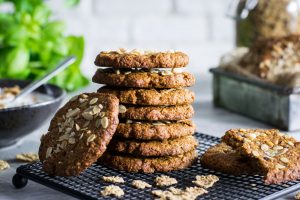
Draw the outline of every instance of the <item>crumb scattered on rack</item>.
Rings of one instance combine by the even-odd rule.
[[[171,187],[164,191],[162,190],[154,190],[153,189],[152,194],[161,199],[184,199],[193,200],[202,195],[208,192],[204,189],[199,187],[187,187],[187,188],[183,190],[178,188],[172,187]]]
[[[294,198],[297,200],[300,200],[300,191],[298,191]]]
[[[194,180],[193,183],[200,187],[205,188],[209,188],[213,186],[218,180],[219,182],[219,178],[217,176],[213,175],[198,175],[197,174],[195,182]]]
[[[16,159],[17,161],[26,162],[31,162],[38,161],[39,159],[39,157],[37,153],[21,153],[23,154],[18,154],[16,155]]]
[[[163,175],[159,177],[157,177],[155,178],[155,182],[157,186],[168,186],[172,185],[177,184],[177,180],[174,178],[164,175]]]
[[[134,180],[132,183],[132,184],[135,188],[142,189],[153,187],[151,185],[146,182],[145,182],[141,180]]]
[[[118,186],[112,185],[111,185],[104,187],[105,188],[101,191],[101,195],[104,196],[114,196],[120,198],[124,195],[124,191]]]
[[[4,171],[6,169],[10,168],[10,165],[8,164],[9,163],[3,160],[0,160],[0,171]]]
[[[124,179],[122,177],[116,176],[104,176],[102,177],[103,181],[107,182],[116,183],[125,183]]]

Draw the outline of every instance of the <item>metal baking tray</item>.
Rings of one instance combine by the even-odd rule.
[[[300,88],[291,88],[275,85],[259,79],[253,79],[237,74],[226,71],[220,68],[213,68],[209,71],[213,74],[213,93],[215,106],[224,108],[229,110],[252,118],[269,124],[273,126],[284,130],[291,131],[300,130]]]
[[[159,189],[154,184],[155,177],[161,175],[161,173],[148,174],[136,173],[129,173],[116,170],[95,164],[76,177],[56,177],[50,176],[43,172],[41,168],[41,162],[21,166],[16,170],[16,174],[13,179],[13,184],[18,188],[25,187],[28,179],[80,199],[89,199],[93,200],[104,199],[111,199],[111,197],[104,198],[98,193],[107,185],[112,184],[101,181],[101,176],[122,176],[126,182],[125,184],[118,184],[125,192],[123,199],[153,199],[152,190]],[[199,160],[194,165],[187,169],[163,174],[166,174],[177,179],[178,183],[175,187],[183,188],[189,186],[193,186],[192,182],[195,178],[196,175],[202,175],[213,174],[217,175],[220,179],[213,187],[208,189],[208,193],[198,198],[201,199],[231,199],[261,199],[265,200],[270,199],[274,199],[286,194],[294,191],[300,188],[300,181],[294,181],[279,185],[265,185],[262,181],[262,177],[258,176],[234,176],[212,171],[201,167]],[[200,155],[211,146],[220,142],[219,138],[199,133],[194,133],[200,143],[198,150]],[[153,185],[153,187],[142,190],[134,188],[130,184],[134,179],[143,180]]]

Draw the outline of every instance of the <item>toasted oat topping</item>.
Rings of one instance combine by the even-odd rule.
[[[213,175],[198,175],[197,174],[195,182],[194,180],[193,183],[200,187],[204,188],[208,188],[213,186],[218,180],[219,182],[219,178],[217,176]]]
[[[298,191],[295,196],[294,198],[297,200],[300,200],[300,192]]]
[[[145,182],[141,180],[134,180],[132,183],[132,184],[135,188],[142,189],[153,187],[151,185],[146,182]]]
[[[105,189],[101,191],[101,195],[104,196],[114,196],[120,198],[124,195],[124,191],[118,186],[112,185],[110,185],[103,188]]]
[[[38,161],[39,159],[39,157],[37,153],[21,153],[23,154],[18,154],[16,155],[16,159],[17,161],[21,161],[24,162],[22,161],[29,162]]]
[[[124,179],[122,177],[116,176],[103,176],[102,178],[105,182],[118,183],[125,183]]]
[[[164,191],[162,190],[153,190],[152,193],[154,195],[157,197],[159,197],[160,200],[193,200],[202,195],[208,192],[205,189],[197,187],[187,187],[185,190],[177,188],[171,187],[169,189]]]
[[[164,175],[163,175],[159,177],[157,177],[155,178],[155,182],[157,186],[168,186],[172,185],[177,184],[177,180],[174,178]]]
[[[7,164],[9,163],[3,160],[0,160],[0,171],[2,171],[11,167],[9,166],[11,165]]]

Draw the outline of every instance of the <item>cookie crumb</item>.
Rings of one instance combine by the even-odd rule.
[[[132,184],[135,188],[142,189],[153,187],[151,185],[146,182],[145,182],[141,180],[134,180],[132,183]]]
[[[157,177],[155,179],[156,185],[159,186],[168,186],[172,185],[177,184],[177,180],[174,178],[164,175],[161,175],[163,176]]]
[[[102,178],[105,182],[118,183],[125,183],[124,179],[122,177],[116,176],[103,176]]]
[[[193,200],[202,195],[208,192],[204,189],[199,187],[188,187],[184,190],[178,188],[172,187],[168,188],[170,189],[164,191],[162,190],[154,190],[153,189],[152,194],[158,197],[162,200],[168,199],[175,200],[180,199],[184,199]]]
[[[37,153],[23,153],[21,154],[17,154],[16,156],[16,160],[18,161],[25,162],[29,162],[38,161],[39,159],[39,157]]]
[[[123,196],[124,195],[124,191],[118,186],[112,185],[110,185],[103,188],[105,189],[101,191],[101,195],[104,196],[114,196],[119,198]]]
[[[298,191],[295,196],[294,198],[297,200],[300,200],[300,191]]]
[[[217,176],[213,175],[206,175],[208,176],[202,175],[198,175],[197,174],[195,182],[194,180],[193,183],[200,187],[205,188],[209,188],[213,186],[218,180],[219,182],[219,178]]]
[[[7,164],[9,163],[3,160],[0,160],[0,171],[2,171],[11,167],[9,166],[11,165]]]

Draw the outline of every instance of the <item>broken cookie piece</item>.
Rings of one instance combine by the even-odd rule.
[[[259,170],[260,174],[264,175],[264,180],[266,184],[277,184],[300,178],[300,156],[299,158],[300,150],[300,146],[298,142],[293,138],[287,135],[282,134],[278,130],[270,129],[272,130],[252,129],[233,129],[226,132],[226,134],[222,137],[222,141],[237,151],[237,153],[249,159],[251,166]]]

